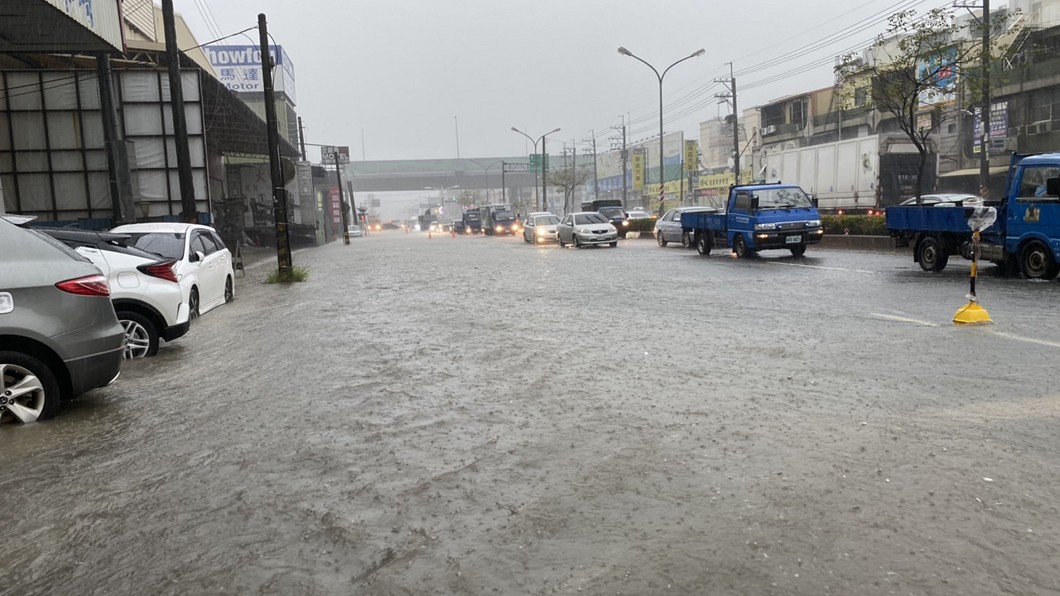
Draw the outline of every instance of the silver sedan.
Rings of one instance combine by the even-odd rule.
[[[612,247],[616,247],[618,243],[618,231],[609,221],[606,217],[597,212],[577,212],[565,215],[557,227],[557,235],[560,246],[571,244],[579,248],[586,245],[608,244]]]

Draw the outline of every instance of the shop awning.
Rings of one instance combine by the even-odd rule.
[[[980,173],[980,168],[976,167],[977,168],[971,168],[956,170],[939,174],[938,178],[965,176],[978,176]],[[989,174],[993,176],[1007,173],[1008,167],[1009,166],[994,166],[989,168]]]

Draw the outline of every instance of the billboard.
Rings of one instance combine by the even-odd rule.
[[[122,26],[122,18],[118,0],[46,0],[46,2],[94,34],[115,49],[124,51],[125,47]],[[46,25],[41,28],[46,29]]]
[[[264,93],[260,45],[239,45],[211,44],[203,47],[205,55],[218,74],[219,81],[232,91],[247,93]],[[296,103],[294,65],[281,45],[270,45],[269,50],[277,67],[273,72],[273,84],[275,93],[284,93],[290,99],[292,104]]]
[[[632,190],[643,190],[645,181],[644,173],[645,165],[645,153],[641,150],[633,150],[631,159],[632,185]]]

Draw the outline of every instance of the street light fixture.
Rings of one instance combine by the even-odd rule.
[[[541,135],[537,141],[531,136],[515,127],[511,127],[511,130],[522,135],[532,142],[534,146],[534,152],[537,153],[537,143],[541,141],[541,150],[542,160],[541,164],[542,182],[542,192],[540,202],[540,209],[543,211],[547,209],[546,199],[547,179],[547,161],[545,157],[546,151],[546,145],[545,138],[549,135],[560,131],[561,129],[557,128]]]
[[[477,161],[472,159],[467,160],[477,165],[484,170],[485,184],[484,182],[485,190],[485,197],[487,202],[491,201],[490,200],[488,192],[490,190],[488,178],[488,171],[494,166],[498,164],[503,163],[503,160],[499,160],[495,161],[487,166],[483,166],[482,164]]]
[[[660,74],[658,70],[648,62],[637,56],[624,47],[619,47],[617,51],[619,54],[631,57],[639,61],[647,66],[656,74],[659,84],[659,141],[660,149],[659,164],[660,162],[659,173],[660,192],[659,199],[659,216],[662,217],[663,201],[665,189],[664,184],[664,162],[663,129],[663,80],[668,71],[674,66],[686,60],[700,56],[705,53],[705,49],[700,49],[685,57],[671,64]]]

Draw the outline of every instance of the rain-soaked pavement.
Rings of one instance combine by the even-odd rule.
[[[967,264],[957,261],[942,275],[925,274],[906,256],[811,249],[803,260],[773,253],[749,262],[628,239],[616,249],[534,248],[516,239],[428,237],[391,232],[296,253],[295,263],[310,268],[310,281],[288,287],[262,284],[270,260],[238,282],[236,301],[203,316],[186,337],[162,348],[157,358],[127,364],[117,384],[68,404],[57,419],[34,425],[1,427],[0,593],[5,594],[1000,594],[1054,594],[1060,591],[1059,285],[983,276],[978,292],[995,325],[960,329],[949,323],[966,292]]]

